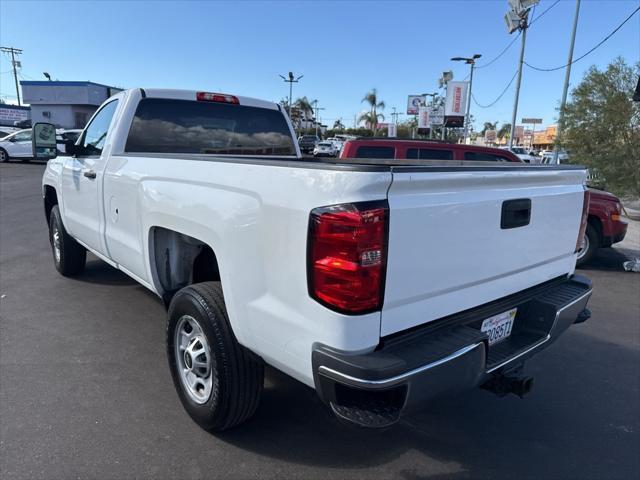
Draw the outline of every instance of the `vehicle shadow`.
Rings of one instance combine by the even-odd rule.
[[[640,257],[640,251],[616,247],[598,249],[592,260],[580,268],[582,269],[589,270],[612,271],[624,271],[623,263],[634,258]]]
[[[424,410],[407,416],[396,426],[383,431],[373,431],[348,427],[339,423],[321,403],[311,389],[270,368],[262,402],[254,418],[239,428],[220,434],[218,438],[240,448],[271,458],[320,468],[347,469],[384,468],[384,475],[408,479],[491,478],[631,478],[640,471],[639,461],[634,459],[640,425],[637,405],[629,405],[629,390],[640,391],[638,351],[602,341],[579,331],[569,331],[563,340],[529,363],[528,371],[538,382],[531,394],[522,400],[512,395],[501,399],[479,389],[434,400],[424,406]],[[398,459],[398,465],[412,465],[398,471],[392,470]],[[603,366],[599,359],[607,358],[607,366]],[[613,377],[629,379],[624,382],[616,381]]]
[[[89,254],[87,258],[87,262],[83,273],[75,278],[76,280],[84,282],[102,285],[117,286],[129,286],[138,285],[138,283],[126,274],[103,261]]]

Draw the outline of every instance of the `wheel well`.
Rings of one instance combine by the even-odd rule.
[[[163,290],[163,298],[166,307],[175,293],[182,288],[191,284],[207,281],[220,281],[220,275],[217,258],[212,248],[203,241],[178,232],[160,227],[153,227],[150,234],[150,246],[152,246],[152,270],[155,278]]]
[[[602,240],[602,235],[603,229],[601,220],[596,216],[594,215],[589,215],[588,218],[588,223],[590,224],[597,230],[598,234],[600,240]]]
[[[45,184],[44,191],[44,206],[47,223],[49,222],[49,220],[52,208],[56,205],[58,205],[58,200],[56,191],[54,187]]]

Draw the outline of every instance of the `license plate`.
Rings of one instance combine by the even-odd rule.
[[[513,309],[491,317],[483,321],[481,328],[481,331],[487,334],[489,341],[489,345],[492,345],[509,337],[511,333],[517,310],[517,308],[513,308]]]

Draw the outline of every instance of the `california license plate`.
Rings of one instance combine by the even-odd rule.
[[[492,345],[505,339],[511,335],[514,320],[517,312],[517,308],[513,308],[513,309],[491,317],[483,321],[481,328],[481,331],[487,334],[489,341],[489,345]]]

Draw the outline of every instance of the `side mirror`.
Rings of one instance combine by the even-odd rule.
[[[54,125],[49,123],[37,123],[33,126],[32,135],[32,146],[33,158],[44,160],[48,160],[57,157],[56,134],[56,130]]]

